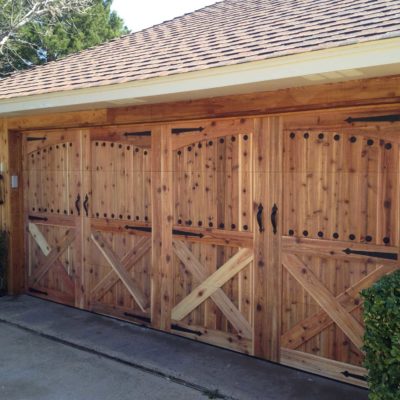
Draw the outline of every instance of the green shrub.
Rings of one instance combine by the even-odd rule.
[[[0,295],[4,294],[7,290],[6,286],[7,278],[6,280],[7,262],[7,235],[5,231],[0,231]]]
[[[366,328],[364,340],[364,349],[366,353],[365,366],[368,371],[368,377],[370,388],[370,400],[400,400],[400,269],[394,273],[384,277],[368,289],[361,292],[365,300],[364,309],[364,319]]]

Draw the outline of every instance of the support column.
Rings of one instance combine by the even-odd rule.
[[[167,126],[156,127],[152,131],[152,146],[151,150],[152,158],[152,169],[151,173],[152,181],[152,193],[151,197],[152,215],[152,242],[151,303],[152,327],[169,332],[171,325],[172,293],[173,291],[173,258],[172,239],[173,217],[172,162],[172,150],[171,129]]]
[[[281,250],[282,202],[282,134],[281,119],[277,117],[268,117],[255,120],[255,136],[254,140],[255,158],[255,169],[254,178],[255,188],[254,199],[255,215],[260,204],[263,206],[263,214],[265,229],[263,233],[255,229],[254,253],[255,257],[254,262],[254,354],[259,357],[278,362],[280,357],[281,300],[282,284]],[[272,220],[276,221],[276,233],[274,228]]]

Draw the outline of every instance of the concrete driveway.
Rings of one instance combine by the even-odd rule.
[[[285,367],[186,339],[27,296],[0,298],[0,400],[92,400],[158,399],[191,400],[212,398],[248,400],[367,400],[368,391]]]

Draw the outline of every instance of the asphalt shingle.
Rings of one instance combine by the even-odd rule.
[[[149,28],[83,51],[60,60],[14,74],[0,81],[0,99],[3,99],[129,82],[207,69],[330,48],[400,36],[400,0],[226,0]]]

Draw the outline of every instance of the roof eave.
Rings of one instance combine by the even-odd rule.
[[[259,61],[207,69],[199,71],[113,85],[102,86],[29,96],[24,96],[0,100],[0,116],[69,110],[73,109],[78,110],[139,104],[148,104],[169,101],[211,97],[221,95],[280,89],[293,86],[300,86],[372,77],[398,74],[400,70],[400,38],[391,38],[328,49],[286,56]]]

